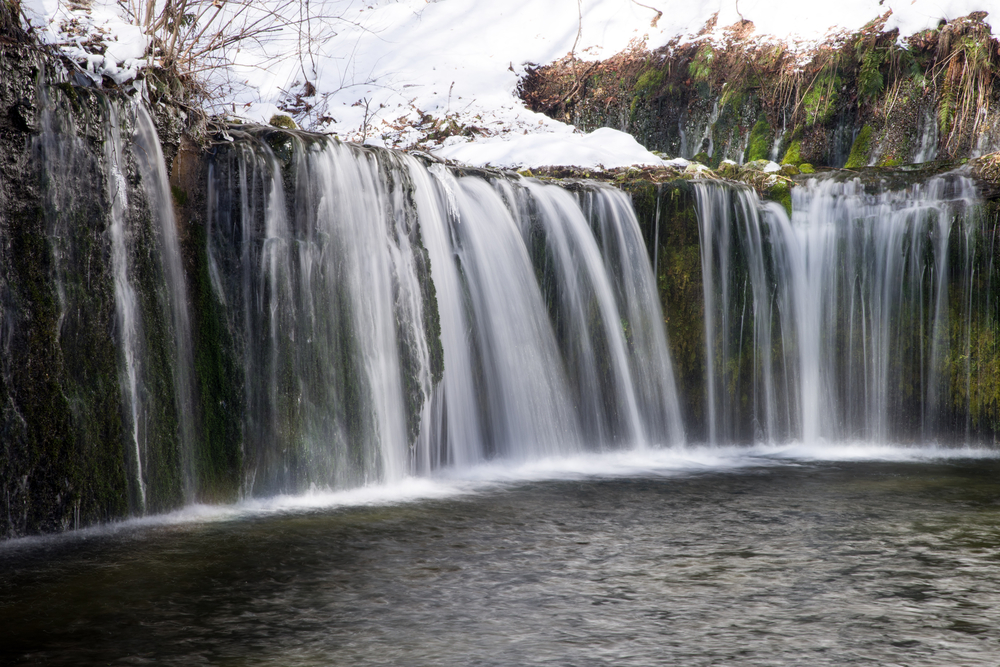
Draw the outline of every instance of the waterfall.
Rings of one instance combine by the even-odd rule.
[[[937,438],[954,405],[946,405],[945,396],[961,374],[969,396],[969,350],[952,350],[957,341],[970,348],[973,289],[976,267],[976,190],[970,178],[950,174],[903,188],[866,190],[859,180],[814,179],[794,190],[791,219],[778,204],[762,204],[752,191],[707,183],[696,184],[706,307],[707,398],[712,441],[753,438],[767,440],[800,439],[806,442],[839,439],[890,441]],[[751,409],[743,413],[737,406],[742,391],[752,394]],[[954,362],[963,358],[964,372]],[[957,294],[963,303],[949,303]]]
[[[176,221],[174,216],[171,192],[163,154],[155,127],[145,107],[140,105],[136,108],[134,153],[141,172],[143,185],[155,223],[161,264],[167,288],[166,309],[168,313],[166,320],[170,322],[169,340],[172,347],[172,362],[173,388],[180,446],[180,478],[185,499],[189,502],[194,500],[196,493],[194,462],[196,446],[193,356],[191,346],[191,327],[188,309],[188,298]]]
[[[608,184],[580,181],[545,182],[503,172],[448,166],[425,155],[354,146],[328,137],[254,126],[231,126],[199,156],[189,147],[177,152],[170,174],[149,111],[91,89],[42,88],[38,133],[25,148],[33,169],[5,172],[3,251],[0,389],[6,397],[0,417],[10,455],[2,462],[8,534],[65,528],[127,515],[166,511],[184,503],[396,483],[409,476],[590,453],[674,446],[686,442],[681,403],[691,430],[713,443],[967,440],[995,434],[1000,369],[993,259],[999,238],[969,176],[880,172],[880,182],[829,173],[792,189],[792,214],[744,187],[720,181],[627,184],[632,196]],[[678,397],[667,331],[679,334],[677,367],[690,391]],[[39,202],[19,205],[8,193],[34,192]]]
[[[143,427],[142,402],[140,391],[141,371],[138,364],[142,354],[140,332],[140,313],[133,283],[130,279],[129,254],[126,233],[128,202],[128,189],[124,174],[125,162],[119,115],[113,105],[107,105],[107,137],[105,141],[106,186],[108,200],[110,204],[110,229],[112,244],[112,262],[118,331],[124,364],[122,383],[122,388],[126,411],[131,420],[131,444],[134,455],[134,478],[139,491],[139,510],[144,512],[147,506],[147,492],[143,463],[145,459],[145,431]]]
[[[580,452],[678,443],[684,438],[663,321],[645,246],[627,196],[611,187],[581,186],[575,191],[483,172],[463,174],[414,157],[292,134],[266,133],[223,154],[213,163],[208,256],[213,287],[244,350],[248,479],[246,493],[264,493],[385,482],[447,466],[463,467],[496,458],[520,460]]]

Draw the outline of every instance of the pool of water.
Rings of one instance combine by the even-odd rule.
[[[612,475],[589,471],[451,485],[448,493],[365,499],[356,503],[276,504],[6,543],[0,547],[0,650],[3,664],[308,665],[845,665],[995,665],[1000,657],[1000,460],[989,458],[912,461],[814,461],[791,458],[745,461],[737,467],[693,466],[681,471],[635,470]]]

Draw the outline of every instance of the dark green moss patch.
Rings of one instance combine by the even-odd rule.
[[[852,145],[850,155],[844,167],[848,169],[855,169],[867,166],[870,158],[871,148],[871,140],[873,131],[871,125],[865,125],[858,134]]]

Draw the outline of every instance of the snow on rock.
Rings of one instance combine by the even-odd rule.
[[[657,158],[611,130],[580,136],[569,126],[526,109],[517,96],[517,83],[530,65],[549,63],[571,53],[584,60],[605,59],[632,46],[653,49],[673,41],[728,40],[726,28],[744,19],[754,23],[754,39],[782,39],[792,50],[803,52],[830,36],[852,31],[891,11],[885,29],[899,28],[901,38],[976,10],[991,9],[992,0],[839,0],[835,3],[810,3],[799,0],[642,0],[434,0],[312,0],[307,4],[277,4],[285,0],[264,0],[253,5],[266,21],[268,8],[282,7],[281,13],[309,10],[311,18],[280,16],[265,40],[248,40],[227,55],[231,64],[201,73],[207,90],[217,91],[209,109],[265,123],[278,110],[291,114],[304,128],[337,133],[345,139],[404,148],[418,145],[448,157],[480,164],[531,166],[570,163],[581,165],[657,164]],[[23,0],[30,19],[45,41],[59,45],[97,80],[105,73],[117,81],[128,81],[142,64],[149,40],[130,23],[122,4],[107,0],[67,5],[58,0]],[[107,45],[102,57],[85,48],[84,41],[95,34]]]
[[[436,151],[436,155],[473,165],[511,168],[545,166],[572,166],[596,169],[600,168],[609,169],[634,165],[653,166],[663,166],[664,162],[642,146],[629,134],[609,128],[602,128],[588,134],[562,132],[556,133],[521,135],[510,138],[495,138],[465,143],[452,143]]]
[[[139,70],[144,64],[143,59],[149,40],[138,26],[133,25],[120,5],[109,0],[94,0],[90,3],[66,4],[57,0],[22,0],[22,9],[42,42],[60,47],[64,54],[76,62],[92,80],[97,81],[106,75],[119,85],[135,78]],[[104,54],[95,52],[97,43]]]
[[[936,27],[941,19],[952,20],[975,11],[990,10],[996,5],[993,0],[839,0],[835,2],[820,3],[790,0],[722,0],[719,4],[717,27],[730,26],[744,18],[753,22],[756,34],[773,36],[811,45],[841,31],[856,31],[887,11],[891,12],[884,29],[888,31],[898,27],[901,38]],[[999,35],[994,27],[993,36]]]

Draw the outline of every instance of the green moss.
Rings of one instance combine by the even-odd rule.
[[[718,175],[724,178],[735,179],[739,172],[739,166],[732,162],[725,162],[720,164],[716,171]]]
[[[799,172],[802,174],[815,174],[815,169],[812,164],[806,163],[802,163],[798,165]]]
[[[274,114],[269,121],[270,125],[278,128],[291,130],[298,129],[294,121],[290,116],[282,114]]]
[[[644,97],[648,97],[659,90],[667,76],[663,70],[655,69],[651,69],[644,72],[638,79],[633,87],[633,91],[639,96]]]
[[[694,56],[689,63],[688,68],[689,74],[696,83],[707,83],[710,79],[712,71],[712,65],[715,55],[711,46],[706,44],[697,50]]]
[[[755,160],[768,158],[773,140],[773,133],[765,117],[762,114],[753,127],[751,131],[744,161],[749,162]]]
[[[733,81],[727,81],[724,85],[723,92],[719,99],[720,108],[724,110],[732,110],[737,113],[740,108],[747,102],[748,96],[747,90],[742,86],[746,83],[742,81],[735,82]]]
[[[712,158],[709,157],[706,152],[698,152],[693,158],[694,161],[707,166],[711,166]]]
[[[4,344],[6,392],[0,409],[0,479],[5,503],[0,534],[9,535],[63,530],[127,516],[129,506],[119,379],[120,353],[110,332],[115,331],[115,305],[106,198],[99,153],[83,141],[64,141],[58,160],[45,160],[41,169],[12,170],[4,185],[19,196],[4,208],[9,249],[0,260],[5,286],[3,300],[10,325]],[[66,100],[55,125],[61,136],[76,136]]]
[[[775,183],[767,190],[766,198],[779,203],[785,208],[790,217],[792,213],[791,187],[788,181],[781,179],[777,179]]]
[[[871,137],[873,130],[870,125],[865,125],[859,133],[853,142],[849,157],[843,168],[855,169],[867,166],[871,150]]]
[[[80,112],[82,109],[79,96],[75,87],[70,82],[62,82],[55,84],[55,87],[63,93],[75,112]]]
[[[698,221],[696,213],[694,189],[688,181],[679,180],[657,185],[647,181],[631,180],[620,185],[630,194],[640,227],[656,271],[657,288],[663,309],[665,324],[670,341],[685,427],[689,436],[695,438],[707,437],[706,409],[704,404],[705,386],[704,299],[703,295]]]
[[[176,206],[181,207],[186,206],[188,199],[188,195],[186,191],[181,188],[175,186],[171,186],[171,192]]]
[[[830,68],[820,74],[802,98],[802,106],[806,114],[806,126],[811,127],[817,124],[825,124],[832,118],[838,99],[839,91],[842,85],[841,77],[837,75],[834,69]]]
[[[781,164],[786,165],[797,165],[802,163],[801,152],[801,140],[796,139],[792,141],[785,153],[784,157],[782,159]]]

